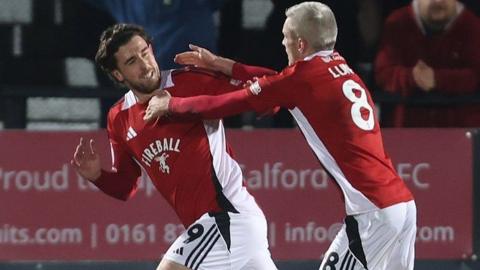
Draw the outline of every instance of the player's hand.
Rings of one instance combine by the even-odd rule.
[[[189,48],[193,51],[189,51],[177,54],[174,59],[175,62],[181,65],[193,65],[197,67],[205,68],[210,69],[214,69],[214,64],[218,57],[218,56],[212,53],[208,50],[204,48],[191,44],[190,43]]]
[[[150,100],[144,116],[144,118],[143,116],[144,121],[149,122],[162,116],[168,113],[168,107],[171,97],[171,95],[166,91],[162,91],[159,93],[154,95]]]
[[[71,164],[80,175],[84,178],[93,182],[100,177],[101,173],[101,166],[100,157],[95,148],[95,143],[93,139],[90,140],[88,146],[84,141],[83,136],[80,141],[75,150]]]

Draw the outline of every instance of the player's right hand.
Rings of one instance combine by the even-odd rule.
[[[192,65],[198,67],[210,69],[214,69],[214,64],[218,57],[218,56],[206,49],[192,44],[190,44],[189,47],[192,51],[189,51],[177,54],[174,59],[175,62],[181,65]]]
[[[92,138],[89,142],[89,146],[85,143],[83,137],[81,137],[80,141],[75,150],[71,164],[80,175],[87,180],[94,181],[100,177],[101,173],[101,166],[100,157],[96,150],[94,146],[95,142]]]
[[[169,104],[171,97],[170,93],[167,91],[161,91],[153,96],[150,100],[144,115],[143,120],[148,123],[155,119],[157,119],[167,114],[169,110]]]

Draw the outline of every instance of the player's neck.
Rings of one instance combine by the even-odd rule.
[[[157,84],[155,90],[149,93],[145,93],[144,91],[140,91],[136,90],[133,88],[131,88],[132,92],[133,92],[137,99],[137,103],[143,104],[148,102],[152,96],[161,91],[163,91],[162,89],[164,85],[164,80],[160,79],[158,85]]]
[[[301,54],[299,58],[301,58],[298,60],[303,60],[314,55],[314,54],[318,52],[319,51],[317,51],[310,47],[307,48]]]
[[[158,91],[162,91],[160,90],[156,90],[150,93],[143,93],[132,89],[132,91],[136,97],[137,99],[137,103],[143,104],[148,102],[153,95]]]

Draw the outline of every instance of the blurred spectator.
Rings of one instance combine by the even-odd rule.
[[[375,63],[375,76],[379,87],[385,91],[398,93],[403,96],[422,95],[427,96],[437,93],[447,95],[463,95],[472,93],[479,89],[480,61],[480,20],[461,3],[455,0],[413,0],[411,4],[395,11],[388,17],[383,30],[383,36]],[[457,127],[480,126],[480,105],[470,105],[426,106],[398,105],[390,118],[383,119],[384,126],[427,127]]]
[[[149,34],[154,40],[154,51],[157,59],[162,69],[169,69],[178,67],[173,61],[175,54],[189,49],[187,44],[192,43],[207,48],[212,51],[216,52],[217,34],[213,14],[215,10],[219,8],[221,4],[224,0],[85,0],[96,7],[109,12],[119,23],[133,23],[143,26]]]

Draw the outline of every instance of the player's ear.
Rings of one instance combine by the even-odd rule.
[[[122,73],[118,70],[116,69],[111,72],[112,77],[113,77],[119,82],[123,82],[124,78]]]
[[[297,48],[299,53],[304,53],[306,50],[307,45],[307,41],[299,37],[297,43]]]

